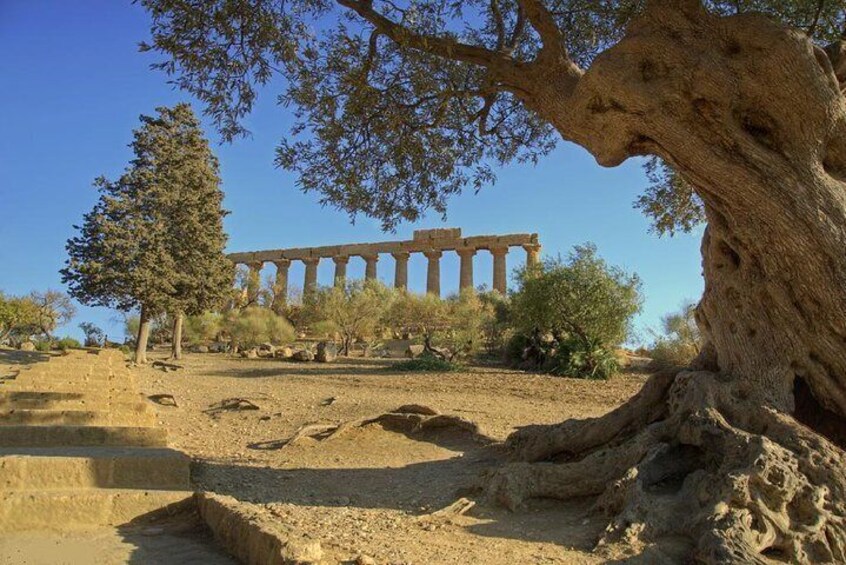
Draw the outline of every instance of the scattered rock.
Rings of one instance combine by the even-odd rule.
[[[20,344],[19,349],[22,351],[35,351],[36,347],[34,343],[30,341],[27,341]]]
[[[208,353],[210,352],[210,348],[208,346],[204,345],[194,345],[190,350],[194,353]]]
[[[317,352],[315,360],[322,363],[333,362],[337,357],[338,352],[337,347],[333,342],[319,342],[317,346]]]
[[[244,358],[250,359],[254,359],[258,358],[258,352],[256,348],[254,348],[244,351],[241,352],[241,357]]]
[[[299,350],[292,355],[291,359],[298,362],[310,362],[314,360],[315,356],[311,351],[307,350]]]
[[[166,406],[179,407],[173,395],[169,394],[155,394],[148,396],[149,399],[159,405]]]
[[[292,357],[294,352],[293,352],[292,348],[286,346],[284,347],[277,348],[275,352],[274,357],[278,359],[288,359]]]
[[[361,554],[356,557],[355,562],[354,560],[355,565],[376,565],[377,563],[375,559],[365,554]]]
[[[424,346],[422,345],[413,344],[408,346],[405,353],[406,358],[415,359],[421,355],[425,350]]]

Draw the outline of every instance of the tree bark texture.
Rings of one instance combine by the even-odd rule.
[[[632,401],[602,418],[520,429],[508,439],[518,461],[489,478],[488,493],[495,500],[514,508],[530,497],[598,496],[596,508],[608,514],[610,523],[598,545],[652,552],[655,559],[690,559],[711,563],[846,562],[846,352],[846,107],[837,49],[821,50],[803,35],[756,15],[719,17],[706,13],[698,1],[651,2],[619,43],[599,56],[583,75],[565,59],[548,56],[527,73],[535,78],[524,82],[523,101],[554,124],[564,137],[586,147],[602,165],[613,166],[634,155],[655,154],[672,164],[695,188],[706,206],[708,225],[702,244],[705,291],[696,313],[705,343],[695,365],[681,372],[656,374]],[[672,554],[685,539],[684,555]]]
[[[171,359],[178,360],[182,359],[182,346],[183,324],[184,316],[180,313],[175,313],[173,316],[172,337],[171,350]]]
[[[136,341],[135,362],[138,364],[147,364],[147,359],[146,353],[151,327],[151,321],[146,308],[142,305],[141,309],[138,333]]]

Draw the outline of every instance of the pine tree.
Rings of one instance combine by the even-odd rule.
[[[222,220],[226,212],[221,208],[223,195],[219,187],[218,164],[189,105],[179,104],[173,108],[157,108],[157,117],[141,116],[141,127],[135,131],[132,146],[135,158],[115,183],[102,177],[95,182],[101,198],[76,229],[81,233],[67,242],[68,260],[62,275],[72,295],[84,304],[111,307],[123,311],[140,310],[140,322],[136,344],[136,362],[145,363],[151,318],[166,312],[174,318],[174,334],[180,333],[182,315],[198,313],[218,306],[232,287],[233,267],[223,253],[226,240]],[[178,335],[174,335],[174,356],[180,355]]]

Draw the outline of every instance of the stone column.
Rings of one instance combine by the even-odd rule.
[[[347,269],[347,265],[349,260],[349,256],[337,256],[333,258],[335,266],[334,282],[335,286],[342,287],[345,285]]]
[[[493,256],[493,289],[505,296],[507,289],[507,273],[506,256],[508,252],[508,246],[503,246],[501,247],[491,247],[490,251]]]
[[[249,270],[246,289],[246,296],[247,304],[252,305],[257,303],[261,286],[261,270],[263,266],[263,262],[257,261],[259,262],[252,262],[247,264]]]
[[[317,268],[321,257],[313,257],[302,260],[305,265],[305,273],[303,291],[303,296],[313,294],[317,289]]]
[[[287,259],[274,261],[276,268],[276,273],[274,289],[273,306],[274,311],[281,313],[287,303],[288,279],[288,273],[291,262]]]
[[[526,252],[526,267],[529,269],[536,267],[539,263],[539,257],[541,248],[541,244],[534,243],[532,244],[527,244],[523,245],[523,248]]]
[[[460,258],[460,290],[470,289],[474,288],[473,273],[473,257],[475,256],[476,250],[472,248],[455,249]]]
[[[427,277],[427,293],[440,296],[440,264],[439,262],[443,252],[439,250],[431,250],[424,252],[424,254],[428,260]]]
[[[392,255],[395,260],[395,274],[394,287],[398,289],[407,290],[408,284],[408,262],[411,254],[407,252],[392,253]]]
[[[377,279],[377,263],[379,258],[378,254],[370,254],[368,255],[362,255],[362,258],[366,261],[365,278],[366,281],[375,280]]]

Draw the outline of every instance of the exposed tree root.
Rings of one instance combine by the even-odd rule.
[[[411,435],[435,429],[452,427],[463,430],[475,436],[480,440],[487,439],[481,434],[477,425],[473,422],[457,416],[445,415],[429,407],[421,405],[404,405],[390,412],[384,413],[376,416],[343,422],[339,424],[308,424],[301,427],[288,439],[264,443],[262,449],[277,449],[296,445],[307,439],[322,442],[340,437],[352,430],[360,428],[373,424],[379,424],[388,429]]]
[[[666,415],[666,398],[669,388],[676,376],[677,370],[666,370],[654,374],[631,400],[602,417],[579,420],[575,419],[552,425],[534,425],[523,427],[509,437],[506,445],[520,461],[535,461],[550,460],[580,454],[598,446],[604,446],[616,439],[629,437],[650,423],[658,420]]]
[[[587,446],[582,454],[570,450],[571,461],[563,463],[537,462],[513,463],[495,472],[487,484],[488,497],[513,509],[531,497],[564,498],[598,494],[595,507],[611,520],[597,546],[604,551],[639,551],[648,544],[661,545],[662,540],[689,539],[692,560],[708,563],[846,563],[846,456],[840,448],[783,413],[745,402],[743,392],[734,382],[708,372],[680,372],[666,396],[666,418],[654,423],[643,417],[640,431],[621,441],[622,417],[606,419],[616,428],[603,433],[595,428],[599,419],[591,424],[592,439],[574,445]],[[562,428],[571,434],[576,425],[548,427],[549,438],[540,438],[541,431],[534,431],[532,445],[561,446]],[[596,438],[609,437],[607,446],[596,448]],[[631,401],[642,406],[647,393]],[[617,415],[630,413],[633,407],[617,411]],[[517,451],[535,456],[538,450]],[[514,441],[518,449],[527,444]]]
[[[212,417],[217,417],[222,413],[236,411],[247,411],[260,410],[259,406],[250,400],[243,398],[228,398],[220,401],[209,406],[209,408],[203,411],[205,413]]]

